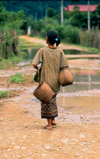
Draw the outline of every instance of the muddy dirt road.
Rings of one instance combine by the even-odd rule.
[[[47,123],[45,119],[41,119],[41,110],[40,103],[33,97],[32,93],[35,88],[37,84],[31,82],[27,80],[21,84],[13,84],[9,83],[9,79],[10,75],[14,74],[17,72],[19,72],[26,77],[34,74],[34,70],[31,65],[29,65],[23,68],[20,68],[17,66],[8,70],[0,70],[0,90],[18,90],[17,96],[6,99],[0,100],[1,103],[0,108],[0,159],[77,159],[100,159],[100,111],[87,112],[77,111],[78,112],[73,112],[66,110],[62,107],[58,106],[59,115],[57,119],[57,125],[51,130],[45,130],[44,127]],[[78,67],[83,68],[89,68],[94,66],[95,69],[100,69],[100,63],[96,61],[84,60],[69,60],[70,68],[74,68]],[[92,92],[86,91],[87,95],[93,96],[95,95],[100,97],[100,90],[97,90],[94,95],[94,91]],[[31,40],[37,40],[31,38]],[[41,39],[40,42],[41,44]]]
[[[42,44],[45,46],[47,46],[46,41],[42,39],[39,39],[34,37],[30,37],[23,35],[18,38],[23,39],[25,39],[26,42],[31,42],[35,43]],[[80,47],[72,46],[65,44],[61,43],[58,47],[62,48],[63,49],[72,49],[81,50],[85,50],[87,49],[83,49]]]

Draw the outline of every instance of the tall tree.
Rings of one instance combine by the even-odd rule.
[[[92,13],[92,26],[95,26],[93,27],[98,26],[100,30],[100,4],[99,4],[95,11]]]
[[[51,8],[50,7],[47,11],[48,18],[49,17],[54,17],[55,15],[55,10]]]

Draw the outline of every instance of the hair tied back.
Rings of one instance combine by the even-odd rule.
[[[58,41],[60,39],[56,38],[55,41]]]

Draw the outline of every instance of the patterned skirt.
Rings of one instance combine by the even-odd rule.
[[[51,119],[57,117],[58,116],[58,112],[56,100],[56,97],[54,97],[50,102],[46,104],[46,103],[41,102],[41,118]]]

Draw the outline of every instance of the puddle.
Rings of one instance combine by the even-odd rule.
[[[65,87],[61,87],[60,91],[60,95],[59,93],[57,100],[58,105],[64,107],[66,110],[71,111],[100,111],[100,103],[99,105],[100,99],[100,79],[100,71],[96,70],[86,70],[76,69],[76,72],[74,69],[70,70],[74,73],[74,80],[73,85],[70,85]]]
[[[81,111],[85,112],[96,111],[100,111],[100,102],[99,104],[100,100],[100,97],[88,96],[78,96],[76,97],[57,97],[57,103],[58,105],[63,107],[68,111],[75,111],[73,112]]]
[[[64,50],[65,55],[66,54],[72,55],[76,54],[75,55],[81,54],[79,55],[88,54],[93,54],[95,53],[91,52],[80,50],[76,50],[72,49],[70,50]]]
[[[93,70],[77,69],[71,69],[71,70],[74,75],[74,80],[73,85],[70,85],[65,87],[61,87],[61,89],[60,93],[72,92],[81,91],[87,90],[100,89],[100,71],[98,70]]]
[[[27,54],[24,58],[25,61],[29,61],[33,59],[37,52],[41,47],[34,47],[30,48],[20,48],[20,51],[24,52],[28,53]],[[85,55],[83,54],[87,55],[91,55],[95,53],[91,52],[77,50],[64,50],[65,55]],[[99,57],[88,57],[88,59],[99,59]],[[76,59],[80,59],[80,57],[76,57],[78,58],[75,57],[75,60]],[[74,59],[74,56],[73,58],[72,56],[71,60],[72,59]],[[84,60],[84,57],[83,58]]]
[[[33,60],[33,59],[35,56],[37,52],[41,47],[31,47],[33,48],[29,48],[25,49],[27,48],[23,49],[22,48],[19,50],[28,54],[24,57],[23,57],[25,61],[29,61],[28,62],[32,60]]]
[[[100,111],[100,103],[99,105],[100,97],[100,71],[94,68],[96,67],[94,65],[92,69],[92,67],[87,69],[74,68],[71,68],[71,70],[74,76],[74,80],[73,85],[68,86],[64,87],[61,87],[60,92],[57,97],[57,104],[65,109],[70,112],[70,111],[75,112],[80,111],[87,112]],[[25,57],[24,58],[25,61],[32,61],[36,53],[39,49],[39,48],[30,48],[21,50],[27,53],[27,56]],[[89,54],[93,54],[92,52],[90,53],[90,52],[75,50],[64,50],[64,53],[67,54],[76,55]],[[100,63],[100,62],[99,58],[95,58],[93,57],[91,61],[97,61],[97,63]],[[31,99],[36,103],[40,102],[39,101],[35,99]],[[78,58],[79,60],[82,58]],[[89,59],[91,59],[90,57]],[[23,67],[23,64],[22,65]]]

